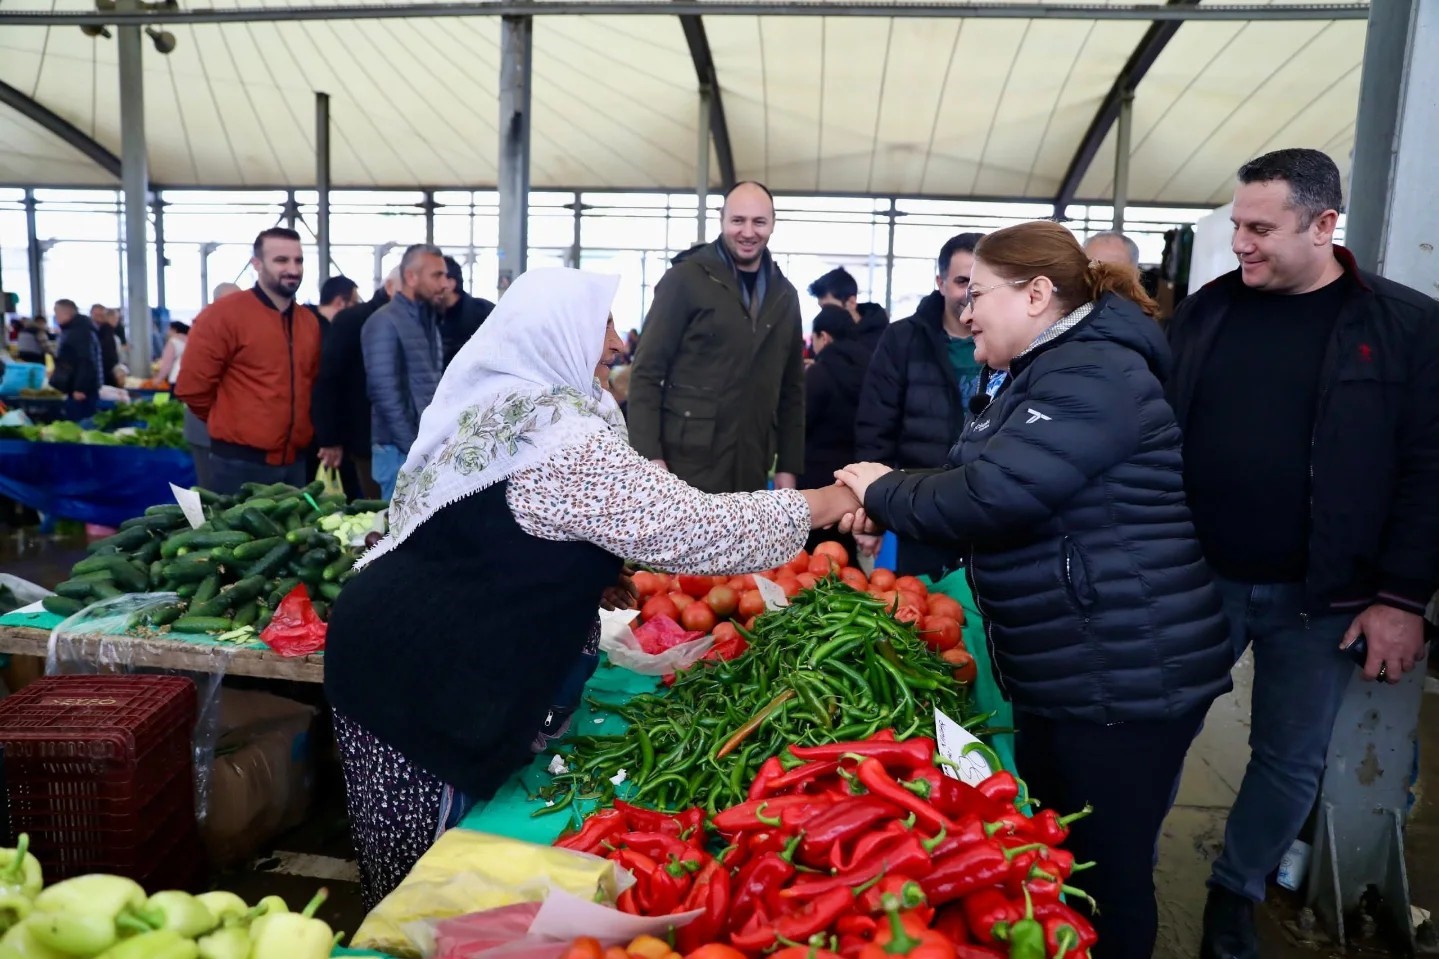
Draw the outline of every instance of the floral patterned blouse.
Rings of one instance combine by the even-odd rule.
[[[527,534],[553,541],[586,540],[627,559],[665,570],[706,575],[735,575],[774,567],[791,559],[804,546],[810,531],[810,511],[803,495],[794,490],[723,494],[705,494],[643,458],[618,434],[604,433],[562,450],[540,465],[511,475],[506,499],[518,524]]]

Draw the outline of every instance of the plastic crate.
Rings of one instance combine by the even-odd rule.
[[[117,872],[138,878],[154,868],[170,845],[195,828],[191,768],[196,696],[193,683],[184,677],[150,676],[49,676],[0,701],[0,743],[4,749],[12,833],[29,832],[35,853],[56,876],[95,871]]]

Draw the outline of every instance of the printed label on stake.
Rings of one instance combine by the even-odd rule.
[[[197,529],[206,522],[202,504],[199,494],[191,490],[179,487],[173,483],[169,483],[170,487],[177,502],[180,506],[192,529]]]
[[[789,602],[782,588],[777,584],[763,576],[755,574],[753,578],[769,612],[789,606]]]
[[[994,773],[986,759],[976,751],[963,756],[965,748],[972,743],[983,743],[942,711],[935,708],[936,741],[939,754],[956,765],[942,767],[944,773],[971,785],[976,785],[986,779]]]

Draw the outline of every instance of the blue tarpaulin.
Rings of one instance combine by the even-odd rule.
[[[192,454],[183,450],[0,440],[0,494],[46,515],[112,527],[156,504],[174,502],[169,483],[188,488],[196,482]]]

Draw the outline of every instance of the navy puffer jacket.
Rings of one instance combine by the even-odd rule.
[[[864,506],[877,521],[901,535],[960,546],[970,554],[969,576],[989,631],[989,641],[1002,686],[1017,707],[1043,716],[1102,723],[1174,718],[1202,708],[1229,688],[1232,654],[1219,595],[1199,547],[1184,494],[1180,432],[1161,386],[1171,358],[1158,326],[1129,301],[1109,294],[1078,325],[1013,362],[1009,381],[990,405],[967,425],[948,470],[920,475],[887,474],[868,488]]]

